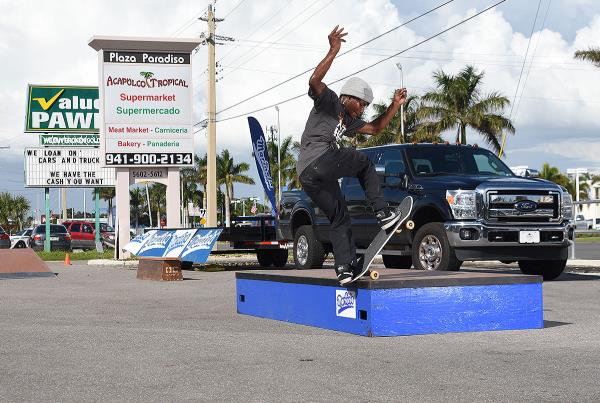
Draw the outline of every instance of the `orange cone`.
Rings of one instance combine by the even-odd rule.
[[[64,261],[64,265],[71,265],[71,261],[69,253],[66,253]]]

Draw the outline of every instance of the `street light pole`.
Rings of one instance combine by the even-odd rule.
[[[404,104],[402,104],[401,107],[401,131],[402,141],[406,143],[404,128]],[[400,72],[401,78],[401,88],[404,88],[403,77],[403,69],[401,64],[397,63],[396,65]]]
[[[277,121],[278,143],[278,160],[277,158],[278,164],[278,206],[281,202],[281,171],[280,156],[281,158],[280,151],[281,144],[280,139],[280,121],[279,108],[276,104],[275,108],[277,112]]]

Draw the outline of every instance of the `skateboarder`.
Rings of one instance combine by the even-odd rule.
[[[302,136],[297,171],[304,190],[319,208],[323,210],[330,222],[330,238],[333,248],[336,275],[341,285],[348,283],[359,269],[347,205],[339,186],[338,179],[342,177],[357,177],[375,212],[378,222],[382,229],[387,229],[401,218],[393,209],[389,209],[384,199],[377,174],[373,164],[366,155],[351,148],[340,147],[341,136],[353,136],[359,133],[374,135],[384,129],[406,100],[406,88],[395,90],[392,102],[383,114],[371,122],[367,123],[361,119],[365,108],[373,101],[373,94],[369,85],[360,78],[352,77],[343,85],[339,97],[322,82],[347,35],[343,28],[336,26],[328,36],[330,48],[326,56],[318,65],[310,78],[308,94],[314,102]]]

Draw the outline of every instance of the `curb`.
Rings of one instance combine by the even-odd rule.
[[[123,261],[107,259],[93,259],[86,261],[88,265],[111,266],[135,267],[139,266],[138,265],[138,261],[136,260],[125,260]]]

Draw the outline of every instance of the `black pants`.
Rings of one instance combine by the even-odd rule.
[[[373,164],[365,154],[349,148],[341,148],[328,151],[307,167],[301,174],[299,178],[304,190],[317,206],[323,211],[330,221],[330,240],[332,244],[336,266],[352,263],[356,256],[356,248],[352,234],[350,217],[345,199],[339,187],[338,179],[342,177],[357,177],[364,190],[367,198],[371,203],[375,212],[388,206],[384,199],[379,180]]]

